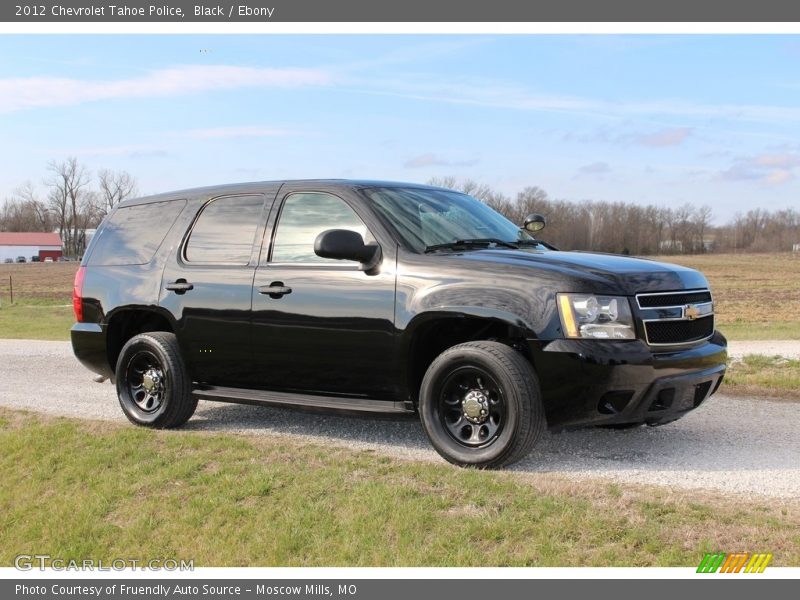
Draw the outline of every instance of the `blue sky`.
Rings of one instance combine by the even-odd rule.
[[[712,205],[717,222],[754,207],[773,209],[800,206],[800,36],[758,35],[689,36],[605,35],[248,35],[226,36],[192,35],[3,35],[0,42],[0,200],[26,180],[40,185],[48,161],[75,155],[90,169],[125,169],[135,176],[143,193],[235,181],[315,177],[349,177],[423,182],[436,175],[471,178],[511,194],[530,184],[542,187],[553,197],[648,203],[672,207],[687,203]]]

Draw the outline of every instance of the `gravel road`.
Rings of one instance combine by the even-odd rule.
[[[777,355],[787,358],[796,359],[800,358],[800,341],[794,340],[760,340],[756,341],[728,341],[728,354],[733,358],[740,358],[745,355],[750,354],[758,354],[770,356]]]
[[[545,435],[531,455],[512,469],[517,471],[554,473],[573,478],[603,478],[624,483],[656,484],[664,486],[796,499],[800,498],[800,402],[774,402],[756,398],[740,398],[718,394],[700,408],[679,421],[662,427],[627,430],[586,430]],[[186,430],[223,431],[262,436],[281,436],[374,451],[417,460],[441,461],[429,445],[417,420],[410,418],[387,420],[305,413],[284,409],[202,402]],[[68,342],[0,340],[0,405],[56,415],[125,422],[112,385],[93,383],[90,374],[73,357]]]

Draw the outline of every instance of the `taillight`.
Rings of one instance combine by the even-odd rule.
[[[83,322],[83,304],[82,291],[85,274],[85,266],[81,266],[77,271],[75,276],[73,288],[73,308],[75,316],[77,322]]]

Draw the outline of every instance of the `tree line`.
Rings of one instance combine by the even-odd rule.
[[[697,206],[687,203],[675,208],[602,201],[571,201],[551,198],[539,187],[527,187],[511,198],[487,186],[473,181],[445,177],[430,179],[430,184],[459,190],[478,198],[514,222],[522,225],[527,214],[538,213],[545,215],[548,225],[541,238],[563,250],[585,250],[638,255],[719,252],[790,252],[795,244],[800,244],[800,211],[793,209],[770,211],[758,207],[743,214],[738,214],[725,225],[712,226],[712,209],[706,205]]]
[[[117,204],[126,198],[138,194],[135,178],[125,171],[100,170],[95,176],[73,156],[61,161],[51,161],[46,168],[47,173],[42,182],[43,189],[29,181],[19,186],[0,208],[0,231],[33,232],[58,232],[62,240],[65,255],[75,257],[82,255],[87,243],[86,231],[96,228],[108,212]]]
[[[428,183],[463,191],[481,200],[514,222],[521,224],[529,213],[540,213],[546,216],[548,225],[541,238],[564,250],[585,250],[638,255],[718,252],[766,252],[789,251],[800,242],[800,211],[791,208],[773,211],[757,208],[736,216],[723,226],[712,226],[712,209],[706,205],[687,204],[674,208],[616,202],[552,200],[543,189],[533,186],[525,188],[514,196],[508,196],[478,182],[445,177],[432,179]],[[95,176],[73,156],[63,160],[48,163],[42,189],[29,181],[18,187],[0,208],[0,231],[58,232],[63,242],[65,256],[81,256],[86,246],[86,230],[96,228],[105,215],[119,202],[138,193],[135,178],[125,171],[99,170]]]

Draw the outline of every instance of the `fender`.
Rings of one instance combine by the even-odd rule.
[[[398,262],[395,323],[396,329],[403,334],[424,322],[417,319],[465,316],[492,320],[509,325],[522,332],[525,338],[550,340],[562,337],[555,299],[558,292],[564,291],[551,273],[539,273],[530,269],[509,269],[504,272],[482,271],[456,257],[448,256],[430,257],[421,266],[419,257],[403,253]]]

